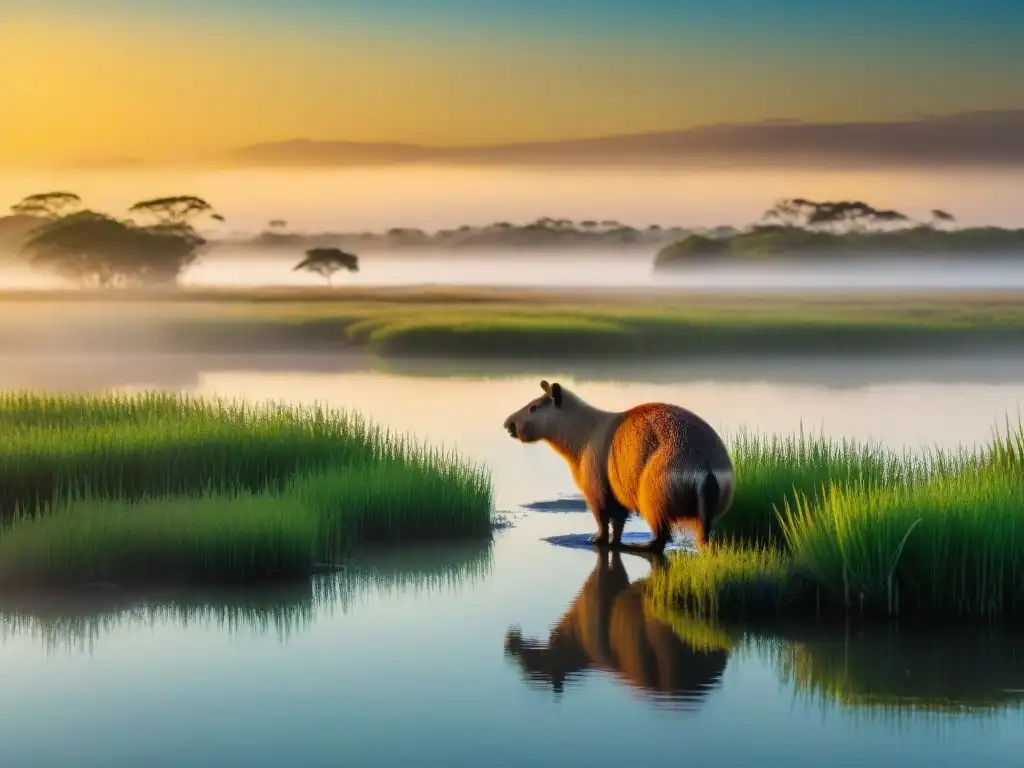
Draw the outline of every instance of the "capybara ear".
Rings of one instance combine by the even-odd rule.
[[[555,383],[550,386],[550,394],[556,407],[560,407],[562,403],[562,390],[560,384]]]
[[[547,380],[543,380],[539,383],[541,388],[545,393],[550,394],[551,389],[549,384]]]

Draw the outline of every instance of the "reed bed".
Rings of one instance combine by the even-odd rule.
[[[110,396],[45,396],[23,393],[0,396],[0,427],[9,438],[0,449],[0,511],[6,519],[0,531],[0,579],[8,583],[70,582],[108,580],[226,581],[306,575],[318,563],[347,553],[360,544],[489,534],[492,514],[490,473],[451,452],[443,452],[384,431],[355,414],[316,407],[257,406],[168,395]]]
[[[820,586],[831,602],[844,604],[848,611],[889,616],[931,614],[956,618],[1021,618],[1024,613],[1024,487],[1019,476],[989,469],[933,479],[925,483],[893,488],[870,485],[830,488],[824,499],[813,505],[802,497],[786,508],[783,524],[794,563]]]
[[[695,615],[750,619],[767,614],[823,618],[828,616],[1020,622],[1024,614],[1024,427],[1007,422],[1006,433],[995,432],[989,444],[975,450],[905,457],[851,445],[799,440],[786,443],[747,441],[736,452],[740,482],[733,510],[724,518],[719,542],[695,556],[674,556],[665,572],[652,575],[651,591],[658,600],[679,606]]]
[[[744,618],[780,614],[789,588],[790,559],[778,550],[770,547],[743,547],[728,543],[713,543],[697,555],[677,555],[670,558],[669,567],[653,569],[645,586],[648,597],[664,607],[675,607],[698,619],[710,619],[722,616]]]
[[[738,543],[758,545],[779,545],[784,540],[779,511],[798,494],[815,499],[827,486],[867,481],[888,485],[905,485],[936,474],[955,471],[977,459],[977,452],[935,451],[919,454],[897,452],[879,445],[848,440],[839,441],[806,432],[801,428],[796,434],[784,437],[759,435],[744,430],[727,438],[738,480],[735,495],[728,514],[716,525],[715,534]]]

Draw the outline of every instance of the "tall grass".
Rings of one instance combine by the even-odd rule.
[[[168,395],[50,397],[25,393],[0,397],[0,428],[9,438],[0,448],[0,509],[8,520],[0,530],[0,580],[30,583],[99,580],[216,580],[266,578],[306,573],[318,562],[351,551],[357,544],[487,534],[491,523],[491,482],[488,472],[453,453],[445,453],[385,431],[354,414],[315,407],[257,406]]]
[[[806,572],[835,600],[852,611],[893,616],[904,614],[936,614],[957,617],[1022,617],[1024,613],[1024,487],[1021,476],[988,468],[933,479],[919,484],[891,487],[864,484],[845,488],[832,486],[823,500],[813,505],[802,496],[786,507],[783,524],[788,545],[797,566]]]
[[[393,449],[393,440],[356,414],[317,407],[296,408],[270,403],[261,405],[160,394],[91,396],[20,393],[0,395],[0,429],[5,437],[0,447],[0,515],[9,516],[17,509],[34,511],[61,497],[85,495],[96,498],[137,499],[156,494],[186,494],[212,490],[244,490],[258,493],[269,487],[280,487],[296,471],[334,466],[358,466],[371,464]]]
[[[683,609],[688,614],[701,620],[723,616],[746,618],[757,616],[780,614],[786,600],[789,583],[789,562],[787,557],[776,549],[765,547],[743,547],[727,544],[712,544],[697,555],[678,555],[670,558],[669,567],[653,569],[645,586],[648,598],[656,604]]]
[[[93,581],[192,581],[207,582],[307,575],[317,551],[317,520],[298,501],[277,495],[242,494],[234,497],[208,495],[196,498],[158,498],[135,503],[90,499],[60,505],[48,514],[17,519],[0,534],[0,583],[8,585],[72,584]]]
[[[956,471],[977,459],[977,452],[932,451],[925,453],[897,452],[879,445],[848,440],[838,441],[822,436],[801,431],[786,437],[757,435],[745,430],[727,438],[736,473],[737,485],[731,509],[715,526],[715,534],[737,543],[778,546],[784,542],[779,512],[798,495],[814,499],[828,486],[867,482],[892,486],[909,484],[933,475]]]
[[[652,589],[658,597],[700,615],[729,615],[747,618],[767,612],[802,615],[835,613],[873,617],[902,616],[1020,621],[1024,613],[1024,426],[1007,423],[1006,433],[995,432],[989,444],[976,450],[903,457],[842,444],[837,448],[825,443],[748,441],[737,450],[738,483],[737,502],[722,523],[737,513],[721,542],[694,557],[674,557],[665,574],[652,577]]]

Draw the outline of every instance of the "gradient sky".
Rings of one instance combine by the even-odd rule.
[[[256,142],[298,138],[461,144],[576,137],[670,129],[711,122],[790,118],[814,120],[863,120],[971,110],[1024,107],[1024,8],[1022,0],[860,0],[856,2],[789,0],[225,0],[0,0],[0,162],[185,156]]]

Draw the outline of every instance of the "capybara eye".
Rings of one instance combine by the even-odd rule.
[[[531,405],[529,409],[529,412],[535,412],[537,406],[535,405]]]

